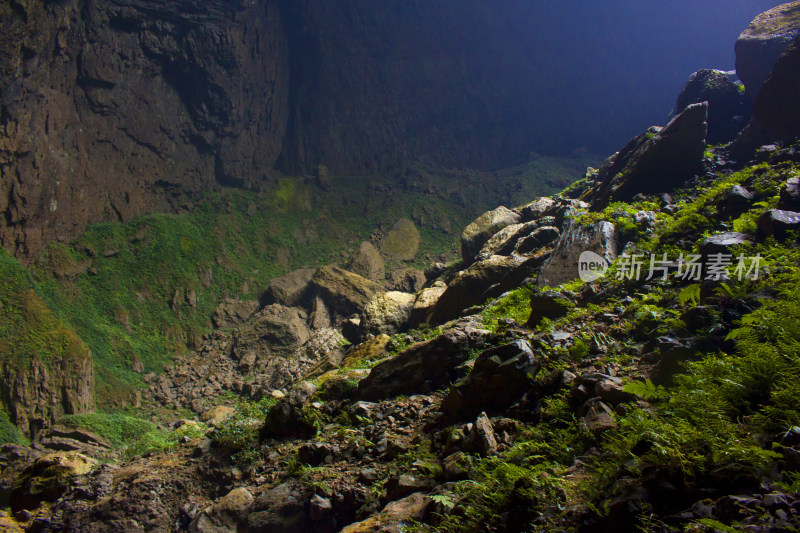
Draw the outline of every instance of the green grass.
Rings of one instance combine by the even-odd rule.
[[[0,445],[7,443],[26,445],[28,445],[29,441],[22,433],[10,420],[7,413],[4,410],[0,409]]]
[[[47,365],[52,362],[59,362],[66,359],[86,357],[88,353],[87,347],[67,324],[55,314],[40,293],[27,270],[4,250],[0,248],[0,279],[4,280],[0,286],[0,361],[22,368],[29,365],[33,359],[37,359]]]
[[[129,459],[149,453],[167,451],[176,447],[182,438],[187,437],[194,439],[200,438],[205,434],[206,428],[202,425],[195,426],[191,424],[186,424],[172,431],[160,428],[154,423],[135,416],[121,413],[100,412],[86,414],[68,415],[63,418],[62,423],[68,427],[77,428],[90,431],[107,440],[111,444],[113,449],[121,451],[124,458]]]

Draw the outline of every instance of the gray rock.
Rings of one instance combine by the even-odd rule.
[[[397,291],[415,294],[422,290],[427,280],[424,272],[420,270],[412,268],[406,268],[399,271],[395,271],[391,277],[391,289]]]
[[[551,226],[544,226],[536,229],[533,232],[517,241],[513,253],[520,255],[526,255],[540,251],[541,249],[551,245],[559,240],[561,233],[558,228]]]
[[[250,320],[235,331],[233,339],[233,356],[248,368],[241,367],[242,371],[248,371],[250,366],[263,366],[272,357],[278,357],[291,358],[296,356],[301,348],[307,343],[310,337],[310,332],[298,309],[285,307],[278,304],[274,304],[265,307]]]
[[[700,251],[703,256],[708,256],[714,254],[729,254],[733,253],[733,248],[740,245],[753,243],[753,239],[751,235],[734,232],[725,232],[708,237],[700,244]]]
[[[735,218],[739,216],[750,209],[755,199],[754,195],[740,185],[735,185],[724,193],[717,203],[717,207],[721,215],[730,218]]]
[[[485,413],[481,413],[476,420],[473,426],[473,430],[475,442],[478,452],[485,457],[493,455],[497,452],[497,442],[492,424]]]
[[[502,206],[483,214],[467,226],[462,233],[461,238],[461,244],[462,258],[466,264],[472,263],[478,253],[486,242],[496,233],[507,226],[521,222],[521,216],[517,213],[505,207]]]
[[[487,292],[490,288],[495,287],[496,296],[519,285],[533,271],[530,261],[518,256],[507,257],[501,256],[494,256],[486,260],[475,263],[465,270],[458,273],[450,283],[446,290],[440,296],[427,318],[428,323],[439,324],[455,318],[464,310],[470,307],[484,303],[488,298]]]
[[[382,286],[359,275],[334,266],[327,266],[318,270],[312,279],[311,284],[330,312],[340,319],[349,317],[354,314],[360,313],[373,296],[386,291]]]
[[[686,180],[701,171],[706,144],[708,105],[704,103],[690,105],[670,121],[668,125],[662,129],[657,129],[655,133],[636,138],[614,158],[625,165],[613,164],[601,170],[599,178],[601,183],[593,199],[592,205],[596,208],[603,207],[613,201],[630,201],[637,193],[652,194],[671,191],[683,185]],[[613,166],[615,173],[609,171]]]
[[[800,211],[800,178],[795,177],[788,179],[781,189],[779,202],[777,206],[778,209],[788,211]]]
[[[545,262],[540,271],[537,283],[539,287],[548,286],[553,287],[577,278],[579,274],[579,259],[582,253],[587,251],[594,252],[610,264],[617,256],[616,232],[613,224],[603,221],[591,226],[582,226],[571,220],[567,222],[561,237],[555,250]]]
[[[437,282],[432,287],[424,289],[419,292],[409,315],[409,327],[413,328],[418,326],[426,321],[429,314],[447,288],[443,282]]]
[[[800,65],[800,36],[787,48],[777,61],[772,72],[759,91],[754,104],[754,115],[757,121],[773,134],[773,139],[790,139],[800,136],[800,105],[796,96],[800,90],[800,80],[797,75]],[[800,4],[794,1],[796,16],[800,16]],[[793,31],[800,32],[800,21]]]
[[[701,69],[691,75],[676,104],[676,111],[681,112],[690,104],[708,102],[709,108],[707,140],[709,144],[716,145],[732,141],[749,120],[752,113],[749,99],[739,91],[740,87],[735,83],[722,71],[711,69]]]
[[[309,490],[300,483],[295,481],[291,481],[278,486],[255,498],[250,513],[247,518],[248,532],[253,533],[282,533],[286,532],[299,533],[312,533],[313,524],[307,508],[312,495]]]
[[[557,202],[549,197],[540,197],[535,200],[527,204],[520,209],[519,210],[524,221],[536,220],[543,216],[550,215],[557,204]]]
[[[388,479],[385,486],[386,495],[389,500],[397,500],[405,497],[411,494],[421,492],[426,492],[432,489],[436,484],[434,480],[410,475],[399,475]]]
[[[800,227],[800,213],[775,209],[766,211],[758,220],[759,238],[773,237],[780,242],[789,238],[797,238]]]

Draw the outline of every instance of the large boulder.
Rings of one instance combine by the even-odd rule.
[[[399,220],[395,225],[379,243],[380,250],[385,254],[394,259],[404,261],[412,261],[416,255],[419,248],[420,240],[420,234],[416,227],[412,221],[404,218]]]
[[[301,305],[308,299],[310,284],[311,280],[315,273],[315,270],[306,268],[297,270],[271,280],[269,287],[269,294],[275,302],[289,307]]]
[[[652,194],[663,192],[669,192],[683,185],[685,181],[701,171],[706,144],[708,104],[705,102],[697,104],[691,104],[669,122],[663,129],[653,128],[644,134],[635,138],[621,151],[610,158],[600,170],[598,176],[599,186],[588,194],[594,208],[603,208],[611,201],[630,201],[637,193]]]
[[[348,268],[352,272],[372,281],[379,282],[383,281],[385,277],[385,264],[377,248],[371,243],[366,241],[361,243],[357,251],[353,257]]]
[[[264,308],[249,321],[235,331],[233,339],[233,354],[240,363],[249,367],[259,362],[275,356],[290,358],[296,355],[300,348],[306,344],[310,337],[310,332],[303,317],[298,309],[286,307],[278,304],[272,304]]]
[[[393,334],[407,329],[409,316],[416,300],[415,295],[396,291],[390,291],[385,293],[380,293],[373,296],[366,306],[363,312],[361,325],[364,332],[374,335],[381,334]]]
[[[708,128],[707,143],[714,145],[732,141],[749,120],[752,113],[748,98],[740,91],[741,85],[737,85],[722,71],[711,69],[701,69],[691,75],[676,104],[676,112],[680,113],[690,105],[704,102],[708,102]]]
[[[555,250],[545,262],[540,271],[537,281],[539,287],[547,286],[554,287],[579,277],[579,261],[583,252],[592,252],[609,264],[614,261],[617,255],[616,232],[613,224],[604,220],[592,226],[583,226],[571,219],[567,224]]]
[[[485,303],[488,298],[498,296],[504,292],[518,286],[526,277],[530,276],[543,261],[543,257],[528,258],[517,256],[493,256],[485,260],[475,263],[465,270],[458,273],[438,299],[427,317],[427,321],[432,324],[439,324],[458,317],[463,310],[473,306]]]
[[[761,88],[757,96],[754,107],[754,114],[759,123],[768,129],[775,137],[784,138],[793,138],[800,137],[800,100],[798,96],[800,92],[800,36],[785,51],[778,60],[771,74]]]
[[[445,411],[452,416],[462,418],[474,416],[482,411],[491,411],[501,409],[511,404],[525,394],[533,384],[533,379],[540,365],[529,343],[523,339],[509,344],[489,349],[478,356],[470,374],[455,384],[450,390],[443,404]]]
[[[426,321],[429,314],[448,287],[444,282],[438,281],[432,287],[426,288],[419,292],[417,296],[409,316],[409,327],[413,328],[418,326]]]
[[[489,332],[472,328],[460,328],[447,331],[433,339],[412,345],[398,355],[375,366],[367,377],[360,382],[356,396],[361,400],[374,401],[403,394],[407,395],[431,392],[446,385],[459,377],[458,367],[468,359],[470,348],[483,344]]]
[[[313,277],[311,282],[315,290],[330,311],[339,318],[346,317],[361,312],[374,295],[385,292],[382,286],[359,275],[334,266],[327,266],[318,270]]]
[[[485,243],[496,233],[507,226],[521,222],[522,218],[519,214],[503,206],[501,206],[493,210],[483,214],[467,226],[462,233],[461,238],[461,248],[463,261],[468,264],[472,262]]]
[[[311,533],[313,529],[313,523],[310,516],[310,500],[313,494],[306,486],[297,481],[291,481],[279,485],[256,497],[251,506],[250,513],[247,518],[247,531],[254,533],[281,533],[285,532],[300,533]]]
[[[44,502],[55,501],[66,491],[76,477],[88,474],[98,464],[92,459],[76,452],[66,452],[48,454],[37,459],[23,471],[15,482],[10,494],[10,504],[13,511],[34,509]]]
[[[739,37],[735,45],[736,59],[736,70],[739,77],[743,82],[749,96],[755,97],[768,77],[780,55],[786,48],[800,33],[800,1],[793,1],[776,7],[757,16]]]
[[[404,525],[412,521],[420,522],[425,518],[427,510],[433,501],[431,498],[420,493],[414,493],[402,499],[388,503],[382,511],[362,521],[348,525],[341,530],[342,533],[380,533],[405,531]]]
[[[230,298],[225,298],[219,305],[214,312],[212,316],[212,322],[215,328],[222,329],[237,327],[253,315],[260,307],[259,302],[252,300],[241,300]]]

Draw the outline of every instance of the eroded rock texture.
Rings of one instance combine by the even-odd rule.
[[[45,2],[24,0],[0,5],[0,197],[0,243],[22,256],[33,254],[46,242],[72,238],[85,224],[107,220],[128,220],[142,213],[187,208],[195,196],[218,185],[252,185],[262,180],[277,160],[287,117],[288,93],[288,56],[278,2],[212,1],[205,2],[137,0]]]

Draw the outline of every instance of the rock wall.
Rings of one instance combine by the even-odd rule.
[[[602,152],[649,124],[668,110],[673,93],[663,77],[676,70],[678,84],[699,65],[685,66],[683,48],[675,48],[674,29],[680,28],[683,47],[694,48],[719,29],[740,28],[741,6],[722,17],[714,6],[687,1],[643,5],[633,0],[612,5],[585,2],[574,5],[520,0],[383,0],[61,0],[17,0],[0,5],[0,243],[19,257],[31,258],[45,243],[73,238],[87,224],[191,207],[200,193],[220,186],[269,187],[275,173],[307,174],[325,164],[334,175],[360,175],[379,172],[389,179],[403,177],[410,162],[420,160],[446,166],[498,169],[526,161],[532,150],[558,155],[583,146]],[[652,54],[664,55],[654,70]]]
[[[146,212],[181,209],[202,192],[220,185],[254,185],[275,165],[287,119],[288,55],[277,1],[255,2],[238,1],[72,0],[58,3],[24,0],[0,5],[0,214],[0,243],[21,256],[31,256],[46,242],[71,238],[87,224],[107,220],[127,220]]]
[[[0,360],[0,401],[9,413],[13,422],[23,433],[32,436],[55,421],[60,415],[84,413],[94,409],[94,377],[92,357],[85,345],[75,337],[74,348],[61,355],[57,361],[44,362],[40,359],[34,359],[30,365],[21,366],[12,360]]]

